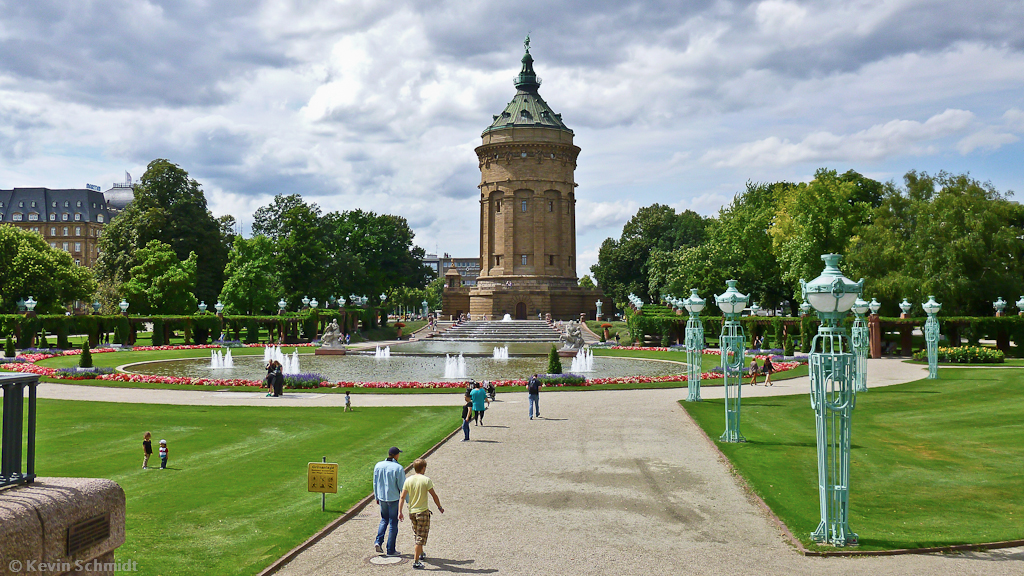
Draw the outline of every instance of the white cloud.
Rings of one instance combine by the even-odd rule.
[[[838,135],[825,131],[813,133],[796,143],[773,136],[760,140],[743,144],[727,150],[717,149],[710,150],[701,159],[717,168],[751,166],[783,166],[807,162],[823,162],[876,161],[895,155],[920,154],[926,151],[919,143],[932,141],[955,134],[967,128],[974,118],[974,114],[964,110],[949,109],[922,122],[910,120],[894,120],[848,135]]]
[[[1009,129],[1018,132],[1024,132],[1024,111],[1016,108],[1011,109],[1006,111],[1003,116],[1003,120]]]
[[[961,154],[966,155],[974,151],[979,149],[987,151],[995,150],[1007,144],[1011,144],[1020,140],[1020,138],[1010,133],[998,130],[992,127],[989,127],[974,133],[962,139],[957,143],[956,148]]]
[[[634,201],[595,202],[582,199],[578,199],[576,209],[576,218],[577,230],[588,229],[603,229],[623,226],[634,214],[642,206]]]

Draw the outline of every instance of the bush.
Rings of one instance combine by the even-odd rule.
[[[16,354],[14,342],[10,336],[7,336],[5,344],[5,350],[4,355],[8,358],[13,358]]]
[[[549,352],[547,373],[552,374],[562,374],[563,372],[562,365],[555,345],[552,345]]]
[[[1004,363],[1005,359],[1004,353],[997,349],[983,347],[967,346],[959,347],[938,347],[938,361],[948,363],[968,363],[972,364],[983,363]],[[913,354],[914,360],[923,361],[927,361],[927,350],[921,350]]]
[[[787,356],[795,356],[795,345],[793,340],[791,336],[787,333],[784,339],[783,344],[784,354]]]
[[[57,377],[65,378],[84,379],[93,379],[102,374],[109,374],[113,373],[113,369],[108,367],[90,368],[85,368],[74,367],[70,368],[61,368],[57,370]]]
[[[88,341],[85,341],[82,346],[82,351],[79,362],[79,367],[84,368],[93,368],[93,362],[90,347]]]
[[[249,318],[246,323],[246,336],[245,343],[252,344],[259,342],[259,325],[254,318]]]
[[[546,374],[544,375],[539,375],[538,378],[543,386],[583,385],[586,381],[586,378],[582,376],[573,374]]]
[[[40,330],[39,343],[38,341],[37,347],[42,348],[49,348],[49,344],[47,340],[47,334],[45,328]]]
[[[164,322],[158,319],[153,321],[153,329],[151,341],[153,346],[161,346],[166,344],[164,337]]]

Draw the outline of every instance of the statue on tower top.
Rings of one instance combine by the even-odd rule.
[[[529,54],[530,44],[530,37],[528,33],[524,41],[525,52]]]

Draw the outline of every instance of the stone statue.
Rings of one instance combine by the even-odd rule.
[[[585,343],[579,323],[575,321],[570,321],[566,326],[566,330],[564,334],[560,336],[560,340],[563,344],[563,349],[582,349]]]
[[[329,325],[328,325],[321,337],[321,345],[324,347],[337,347],[342,345],[341,341],[342,333],[336,319]]]

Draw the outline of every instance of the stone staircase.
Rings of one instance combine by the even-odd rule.
[[[453,341],[486,342],[555,342],[559,340],[560,333],[543,321],[531,320],[519,320],[515,321],[469,321],[449,329],[433,338],[434,340]]]

